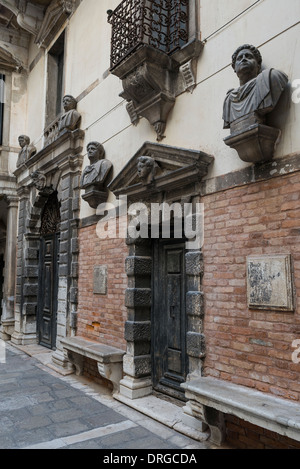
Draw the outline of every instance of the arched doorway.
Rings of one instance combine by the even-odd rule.
[[[57,322],[58,290],[59,245],[60,239],[60,205],[57,196],[57,192],[51,195],[46,203],[42,213],[40,234],[39,267],[38,296],[37,321],[37,335],[39,344],[50,349],[54,349],[56,344]]]

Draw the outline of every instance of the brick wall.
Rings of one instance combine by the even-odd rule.
[[[294,364],[292,360],[292,342],[296,339],[300,339],[300,310],[299,303],[300,281],[300,173],[296,172],[282,177],[231,189],[203,197],[205,212],[205,240],[203,249],[205,269],[203,284],[206,305],[205,310],[205,332],[207,348],[204,373],[222,379],[295,401],[300,401],[300,384],[299,380],[300,364]],[[297,309],[295,313],[254,310],[247,309],[246,284],[246,259],[250,254],[292,254],[296,292],[298,292]]]
[[[112,393],[113,389],[112,383],[108,380],[100,376],[97,365],[97,361],[84,357],[83,372],[84,376],[94,383],[95,383],[105,388],[111,393]]]
[[[227,415],[225,418],[227,443],[235,449],[300,449],[300,443],[287,437],[282,436],[274,432],[254,425],[248,422],[241,420],[236,417]]]
[[[125,306],[125,291],[127,287],[127,277],[125,271],[125,260],[128,254],[128,250],[124,239],[113,239],[101,240],[97,237],[96,230],[96,224],[91,226],[80,229],[79,236],[80,249],[79,262],[78,301],[78,326],[77,335],[98,341],[106,345],[115,346],[124,350],[126,349],[126,342],[124,338],[124,324],[127,318],[127,310]],[[98,295],[93,293],[94,266],[107,265],[107,295]]]

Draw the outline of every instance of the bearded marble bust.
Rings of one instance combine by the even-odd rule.
[[[259,122],[263,122],[266,115],[272,111],[276,106],[288,82],[288,78],[286,74],[273,68],[262,70],[262,56],[257,48],[248,44],[244,44],[237,49],[232,57],[232,66],[240,81],[240,85],[238,88],[229,90],[225,99],[223,112],[224,128],[231,128],[234,123],[244,118],[246,118],[254,114]]]

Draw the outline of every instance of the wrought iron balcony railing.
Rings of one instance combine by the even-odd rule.
[[[129,55],[133,53],[136,49],[146,44],[162,51],[167,54],[171,54],[188,42],[189,20],[189,0],[123,0],[114,11],[110,10],[108,20],[112,27],[111,54],[111,70],[115,67]]]

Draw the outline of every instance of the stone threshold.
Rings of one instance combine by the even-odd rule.
[[[164,425],[182,434],[200,442],[204,442],[209,439],[210,433],[208,432],[202,432],[191,427],[183,423],[183,417],[184,415],[182,406],[176,404],[154,395],[151,395],[135,399],[131,399],[118,393],[117,393],[112,396],[120,402]]]

